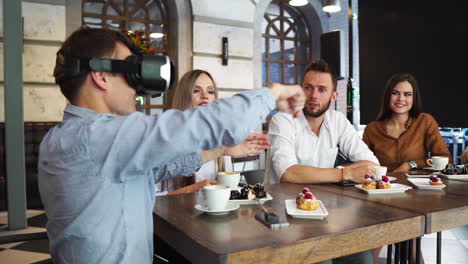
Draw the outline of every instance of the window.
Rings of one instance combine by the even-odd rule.
[[[82,24],[90,27],[99,28],[107,28],[115,30],[129,30],[134,32],[138,30],[145,32],[145,37],[150,39],[150,43],[155,49],[157,54],[161,54],[168,55],[169,39],[168,12],[165,0],[83,0],[82,15]],[[165,98],[152,98],[148,96],[144,98],[138,98],[146,114],[150,114],[152,109],[164,109]]]
[[[264,16],[262,27],[264,30],[262,48],[262,80],[264,87],[272,82],[278,82],[288,84],[297,84],[301,82],[303,70],[311,57],[310,50],[310,43],[308,28],[302,14],[294,8],[284,3],[273,1],[268,7]]]

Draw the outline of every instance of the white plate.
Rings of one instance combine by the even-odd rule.
[[[428,178],[432,175],[434,174],[410,174],[406,173],[405,175],[409,178]]]
[[[195,205],[195,209],[204,212],[209,215],[222,215],[227,214],[231,211],[238,209],[240,207],[239,204],[235,203],[228,202],[228,203],[225,209],[217,211],[211,210],[210,210],[206,207],[202,205],[198,204]]]
[[[447,186],[445,184],[441,185],[433,185],[429,184],[429,179],[418,179],[414,178],[416,179],[408,179],[408,181],[409,181],[418,188],[421,189],[441,189]]]
[[[251,200],[247,199],[232,199],[234,200],[229,200],[230,202],[239,204],[240,205],[257,204],[258,204],[256,200],[255,199]],[[267,193],[266,192],[266,197],[262,198],[259,199],[260,203],[265,203],[265,202],[273,199],[271,195]]]
[[[439,175],[448,179],[461,180],[468,180],[468,174],[463,174],[449,175],[441,173],[439,173]]]
[[[316,219],[321,219],[325,218],[328,214],[328,212],[323,204],[320,200],[316,200],[319,202],[319,208],[313,211],[308,211],[297,208],[296,201],[297,200],[285,200],[287,214],[295,218]]]
[[[406,185],[395,183],[393,183],[391,184],[392,188],[388,189],[379,189],[367,190],[363,188],[362,189],[362,184],[356,185],[354,186],[359,189],[360,189],[369,194],[381,194],[396,193],[400,193],[404,192],[409,189],[412,189],[412,187]]]
[[[389,181],[395,181],[396,179],[396,177],[388,176],[387,174],[387,176],[389,179]]]

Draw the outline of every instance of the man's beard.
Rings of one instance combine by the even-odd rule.
[[[307,107],[305,107],[303,108],[303,112],[305,116],[308,116],[316,118],[321,116],[322,115],[329,109],[331,102],[331,97],[329,101],[322,109],[317,112],[311,112],[307,110]]]

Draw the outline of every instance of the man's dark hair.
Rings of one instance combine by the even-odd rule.
[[[88,72],[69,78],[67,76],[67,58],[76,57],[85,57],[110,58],[115,48],[117,41],[121,42],[129,48],[133,52],[137,51],[135,47],[131,42],[126,35],[120,32],[108,29],[84,27],[81,27],[70,35],[57,53],[56,63],[54,71],[54,76],[56,77],[63,74],[66,76],[65,80],[59,83],[62,94],[70,101],[74,100],[88,73]]]
[[[387,83],[384,92],[383,96],[380,110],[378,115],[377,120],[383,120],[388,119],[392,116],[393,112],[390,107],[390,98],[393,90],[398,83],[408,81],[413,89],[413,104],[409,112],[409,116],[414,119],[416,119],[422,111],[422,102],[418,84],[417,80],[409,73],[397,73],[390,78]]]
[[[333,91],[336,91],[337,81],[333,68],[324,60],[322,59],[317,59],[312,61],[306,66],[306,67],[304,71],[303,80],[304,80],[305,75],[310,71],[314,71],[326,73],[329,73],[331,76],[333,87]]]

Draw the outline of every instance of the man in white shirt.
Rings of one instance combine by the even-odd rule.
[[[328,183],[348,181],[360,183],[364,181],[365,174],[374,175],[375,171],[374,166],[379,164],[378,160],[361,139],[355,129],[342,113],[329,109],[330,105],[337,100],[336,81],[333,72],[324,60],[315,60],[305,69],[303,85],[303,89],[306,95],[306,104],[303,110],[304,115],[298,118],[294,118],[290,115],[281,113],[276,114],[271,121],[268,134],[271,143],[270,147],[268,171],[269,183],[287,182],[294,183]],[[339,150],[354,163],[342,168],[333,168]]]

